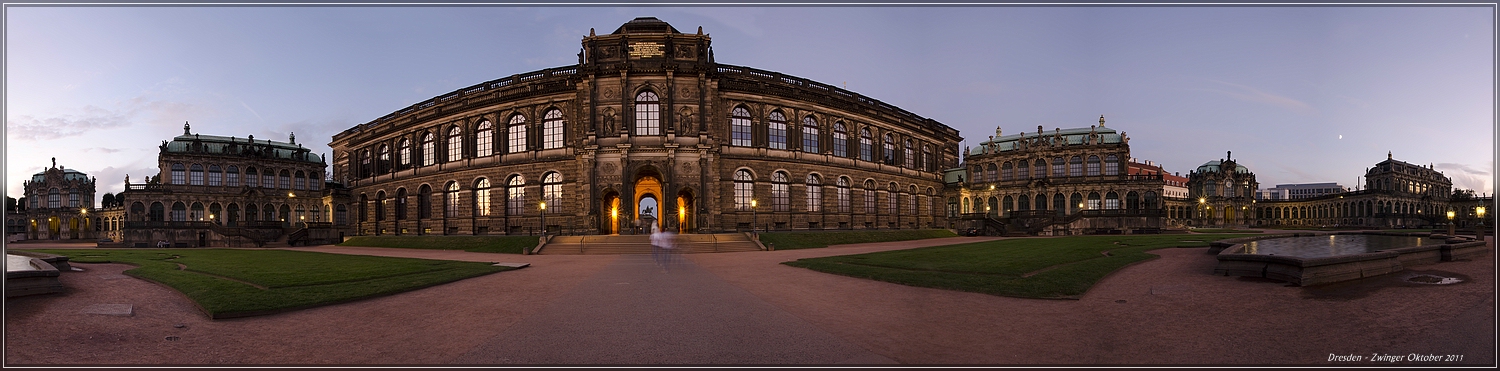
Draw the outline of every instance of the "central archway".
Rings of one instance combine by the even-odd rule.
[[[646,223],[654,223],[660,230],[661,226],[660,209],[663,205],[663,189],[661,173],[653,167],[647,166],[639,170],[635,177],[633,186],[634,194],[631,202],[636,208],[636,212],[628,217],[641,219],[641,233],[648,233],[651,227]]]

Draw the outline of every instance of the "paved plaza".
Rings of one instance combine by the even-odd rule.
[[[14,298],[6,302],[6,365],[107,364],[447,365],[494,364],[957,365],[1213,365],[1280,364],[1340,366],[1369,365],[1372,355],[1462,355],[1467,366],[1495,363],[1495,257],[1414,267],[1401,273],[1304,289],[1269,280],[1211,275],[1215,261],[1202,247],[1153,250],[1162,257],[1124,268],[1099,282],[1079,300],[1022,299],[906,286],[816,272],[779,263],[796,259],[988,240],[992,237],[957,238],[838,246],[824,249],[682,255],[670,265],[659,264],[649,255],[514,255],[425,250],[321,246],[292,249],[340,253],[531,264],[524,268],[390,296],[259,317],[211,321],[175,290],[120,274],[130,266],[118,264],[74,264],[87,270],[62,274],[66,294]],[[1403,279],[1419,271],[1466,278],[1464,283],[1437,286],[1408,283]],[[130,316],[90,314],[86,308],[103,304],[130,304]],[[1330,362],[1331,355],[1363,355],[1364,362]],[[44,248],[43,244],[19,244],[10,248]]]

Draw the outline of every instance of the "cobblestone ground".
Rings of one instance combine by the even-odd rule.
[[[268,316],[211,321],[186,298],[171,289],[120,274],[131,267],[117,264],[76,264],[87,271],[64,273],[65,294],[8,299],[5,308],[5,365],[232,365],[237,364],[316,365],[563,364],[836,364],[1105,365],[1294,365],[1351,366],[1393,363],[1371,360],[1377,356],[1401,357],[1397,365],[1493,365],[1495,357],[1495,253],[1476,260],[1413,267],[1402,273],[1305,289],[1267,280],[1210,275],[1215,262],[1204,248],[1155,250],[1161,258],[1130,266],[1107,277],[1079,300],[1021,299],[912,287],[820,273],[779,264],[790,260],[981,240],[973,237],[913,242],[868,244],[804,250],[684,255],[670,271],[651,263],[647,256],[528,256],[436,251],[321,246],[300,250],[461,260],[531,263],[531,267],[380,298]],[[1406,282],[1416,272],[1464,278],[1465,283],[1437,286]],[[83,309],[96,304],[132,304],[133,316],[85,314]],[[1462,362],[1413,362],[1412,355],[1462,356]],[[1352,355],[1362,358],[1354,363],[1331,359]],[[40,244],[20,244],[9,248],[41,248]]]

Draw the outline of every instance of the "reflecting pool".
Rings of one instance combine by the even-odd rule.
[[[1251,254],[1287,256],[1311,258],[1358,254],[1366,253],[1395,248],[1421,246],[1425,243],[1430,244],[1441,244],[1443,241],[1424,241],[1428,237],[1352,234],[1336,235],[1278,238],[1259,240],[1246,243],[1244,253]]]

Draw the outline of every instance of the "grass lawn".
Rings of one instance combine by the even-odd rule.
[[[538,245],[539,237],[535,236],[357,236],[349,238],[337,246],[353,246],[420,249],[461,250],[470,252],[523,254],[523,249],[533,248]]]
[[[1026,238],[820,258],[802,259],[783,264],[830,273],[915,286],[983,293],[995,295],[1028,298],[1077,299],[1099,280],[1122,267],[1157,257],[1145,251],[1170,247],[1206,247],[1211,240],[1249,236],[1253,234],[1218,234],[1202,236],[1179,235],[1121,236],[1084,236],[1049,238]]]
[[[761,243],[777,250],[783,250],[826,247],[830,245],[895,241],[948,237],[958,237],[954,232],[944,229],[929,230],[853,231],[819,231],[797,232],[767,232],[759,234]]]
[[[122,263],[138,266],[123,273],[128,275],[161,283],[182,292],[214,319],[261,315],[345,302],[403,292],[512,269],[483,263],[333,254],[300,251],[216,249],[71,249],[67,250],[30,250],[69,257],[72,263]]]
[[[1189,231],[1199,233],[1263,233],[1262,231],[1256,230],[1241,230],[1226,228],[1220,228],[1216,229],[1210,228],[1200,228],[1196,229],[1189,229]]]

